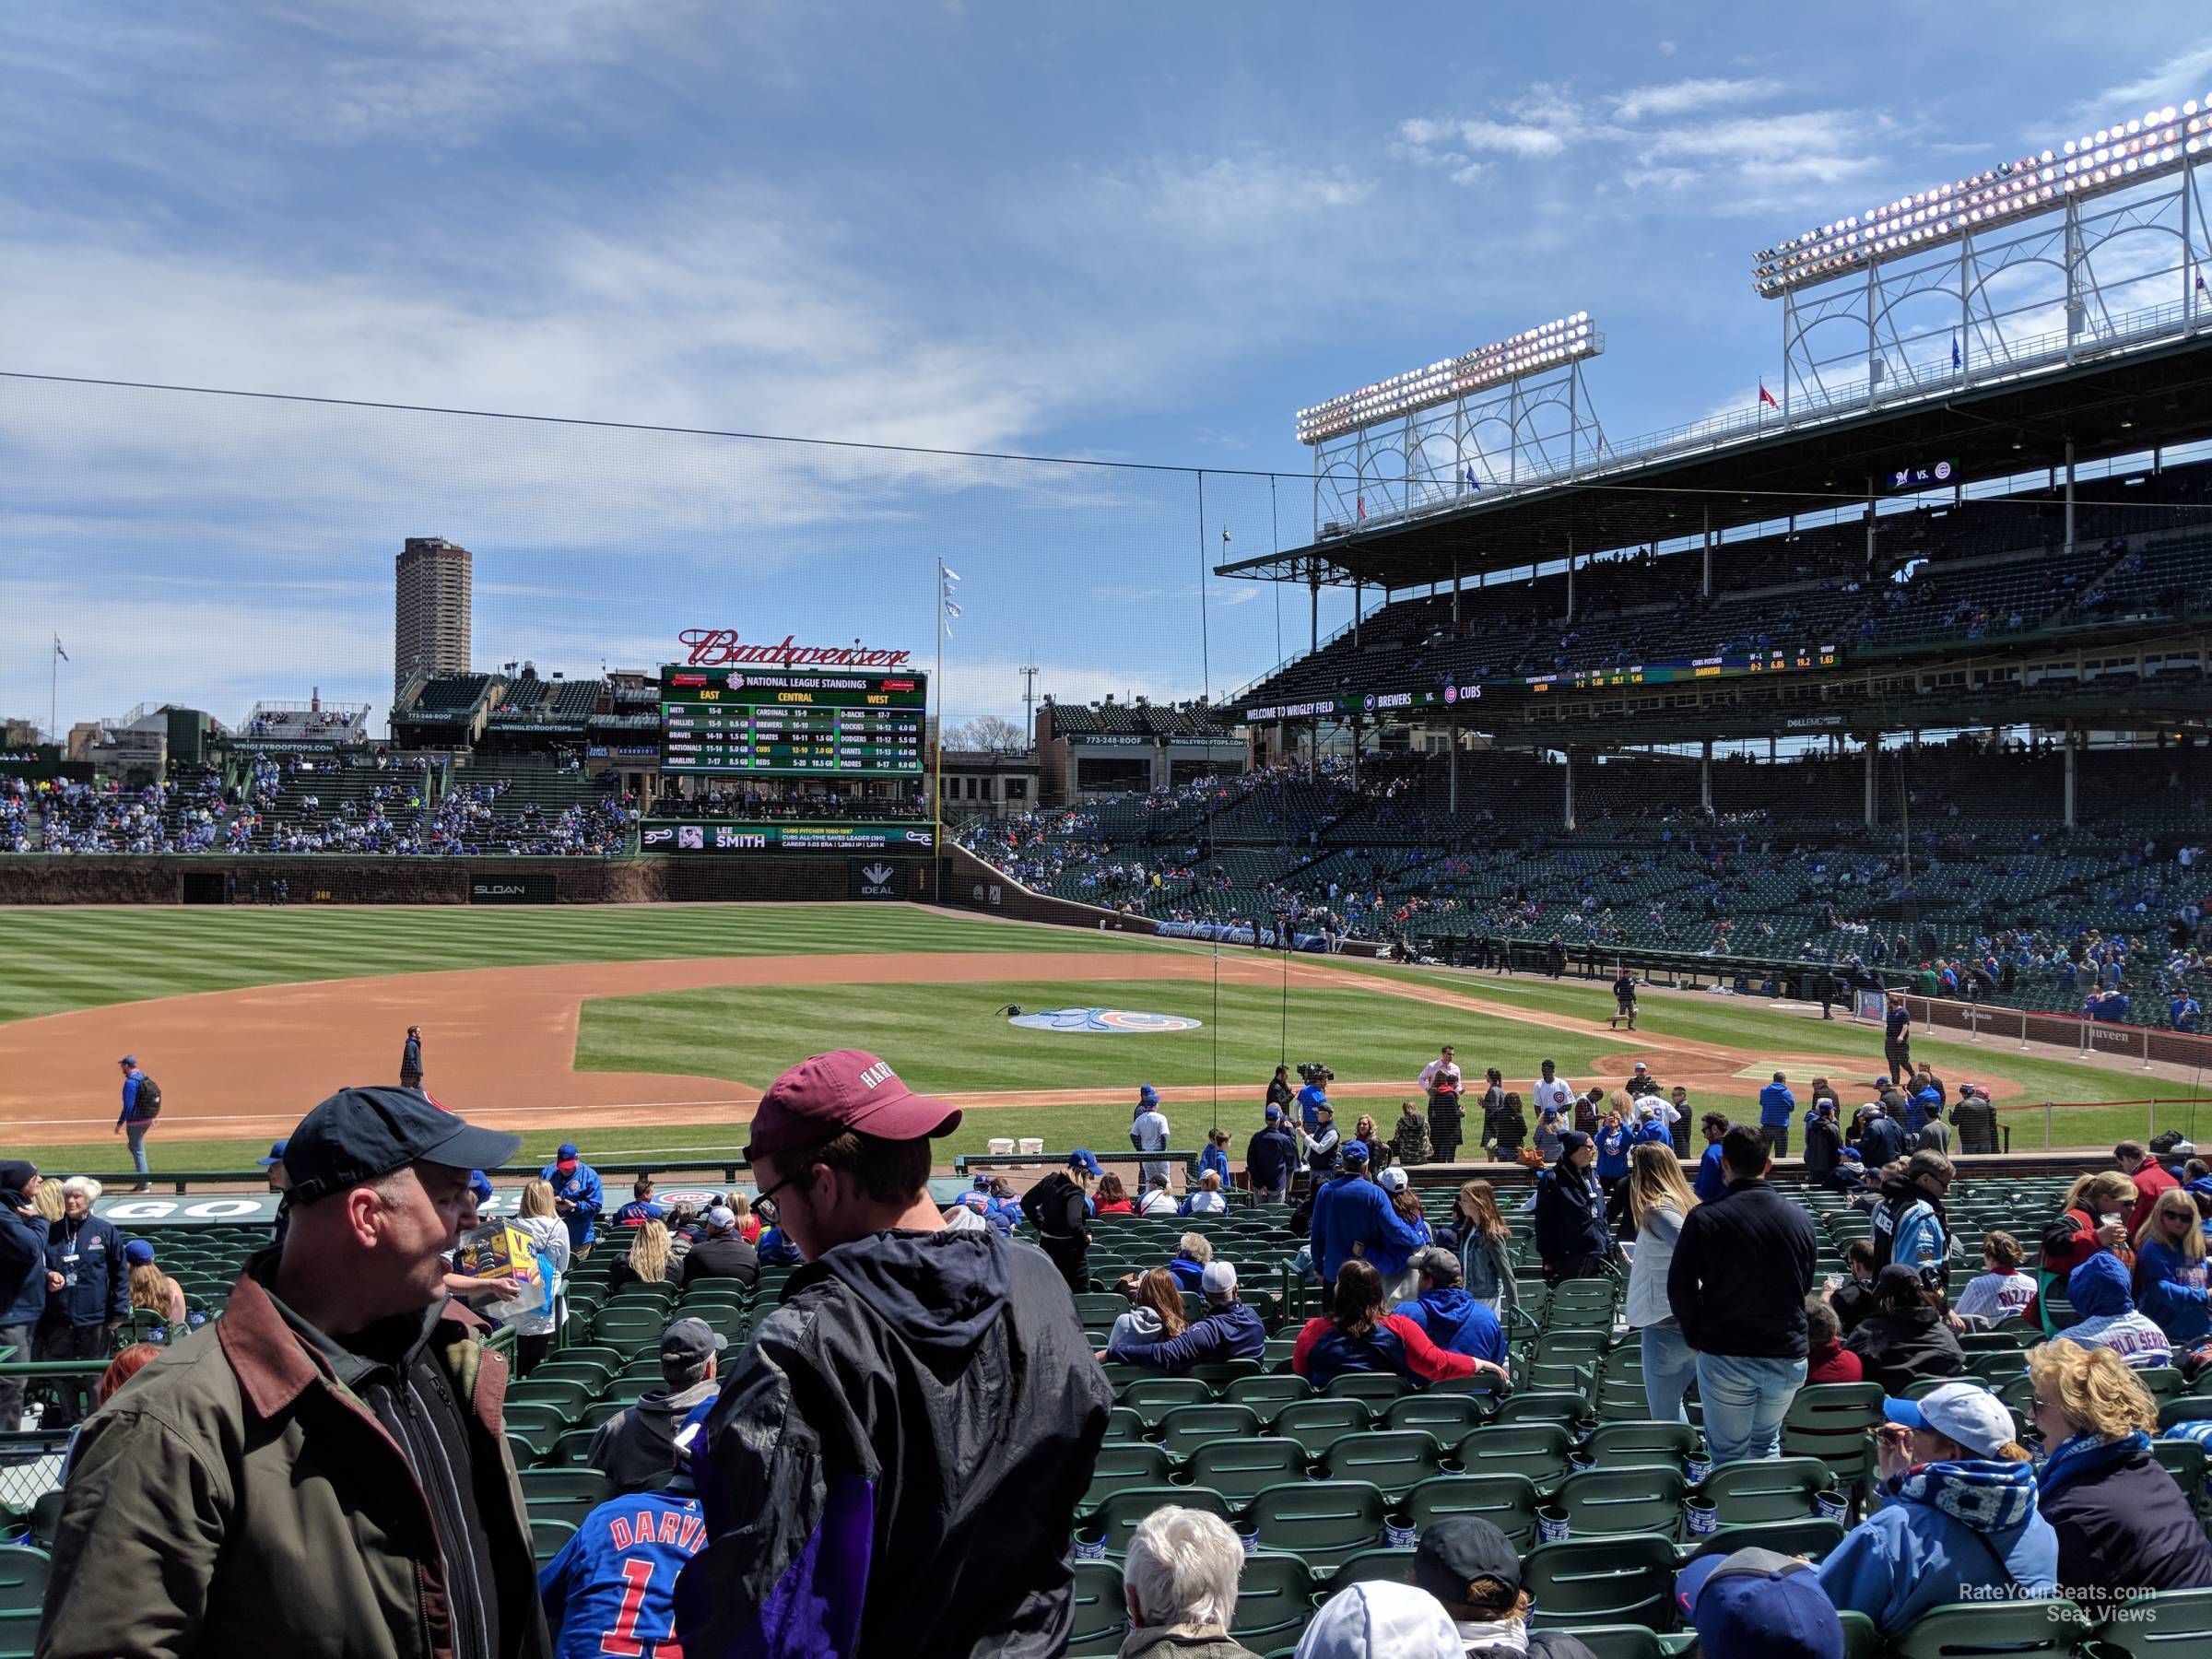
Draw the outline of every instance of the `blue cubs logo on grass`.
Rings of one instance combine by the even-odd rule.
[[[1192,1031],[1200,1029],[1202,1022],[1196,1018],[1158,1013],[1098,1007],[1075,1007],[1017,1014],[1011,1017],[1008,1023],[1020,1028],[1058,1032],[1158,1034]]]

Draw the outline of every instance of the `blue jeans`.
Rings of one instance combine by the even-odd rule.
[[[1684,1396],[1688,1387],[1698,1381],[1698,1357],[1689,1349],[1677,1325],[1671,1321],[1641,1327],[1641,1335],[1643,1377],[1650,1418],[1653,1420],[1685,1422]]]
[[[125,1136],[135,1171],[143,1176],[149,1172],[144,1147],[150,1123],[130,1122],[125,1124]]]
[[[1715,1466],[1732,1461],[1771,1458],[1777,1455],[1781,1430],[1787,1409],[1808,1372],[1806,1360],[1700,1353],[1697,1359],[1697,1375],[1710,1459]]]

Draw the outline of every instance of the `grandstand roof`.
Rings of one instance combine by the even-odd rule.
[[[2166,346],[1984,385],[1842,418],[1804,423],[1649,463],[1590,469],[1573,480],[1497,496],[1217,567],[1223,576],[1403,588],[1562,558],[1570,547],[1594,553],[1694,535],[1710,509],[1713,531],[1827,510],[1865,499],[1866,481],[1898,468],[1950,461],[1969,481],[2063,465],[2065,441],[2073,439],[2077,464],[2202,439],[2212,384],[2212,334]]]

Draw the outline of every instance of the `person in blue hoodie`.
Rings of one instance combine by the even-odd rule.
[[[1709,1111],[1701,1119],[1700,1125],[1707,1141],[1693,1185],[1695,1195],[1703,1203],[1712,1202],[1726,1196],[1727,1184],[1723,1160],[1723,1143],[1731,1124],[1724,1113]]]
[[[1313,1270],[1320,1275],[1325,1290],[1332,1293],[1338,1269],[1356,1253],[1355,1244],[1371,1253],[1377,1245],[1409,1253],[1429,1241],[1399,1216],[1385,1190],[1368,1177],[1366,1144],[1356,1140],[1346,1142],[1342,1154],[1343,1171],[1314,1194],[1310,1240]]]
[[[7,1292],[4,1312],[0,1312],[0,1347],[13,1348],[10,1363],[25,1363],[34,1359],[36,1332],[47,1305],[48,1285],[46,1253],[50,1226],[34,1206],[41,1180],[36,1165],[27,1160],[0,1161],[0,1291]],[[20,1430],[24,1392],[20,1377],[0,1378],[0,1431]]]
[[[1879,1506],[1818,1565],[1819,1582],[1838,1610],[1863,1612],[1884,1638],[1894,1637],[1932,1607],[1971,1600],[2055,1595],[2058,1559],[2056,1534],[2038,1511],[2038,1483],[2030,1454],[2018,1443],[2012,1414],[1978,1381],[1946,1383],[1913,1401],[1888,1399],[1878,1432]]]
[[[1498,1315],[1463,1288],[1460,1264],[1451,1251],[1433,1246],[1415,1253],[1410,1265],[1418,1273],[1419,1291],[1415,1299],[1398,1302],[1389,1311],[1419,1325],[1436,1347],[1503,1367],[1508,1361],[1508,1343]]]
[[[2060,1335],[2082,1347],[2110,1347],[2132,1369],[2157,1369],[2171,1364],[2171,1344],[2155,1321],[2134,1305],[2129,1271],[2116,1253],[2102,1249],[2076,1266],[2066,1277],[2066,1299],[2080,1318]]]
[[[1182,1375],[1195,1366],[1242,1359],[1258,1360],[1265,1351],[1265,1330],[1258,1313],[1238,1299],[1236,1269],[1228,1262],[1208,1262],[1204,1268],[1200,1284],[1207,1304],[1206,1312],[1175,1337],[1150,1343],[1124,1343],[1114,1354],[1118,1360],[1151,1367],[1171,1375]]]
[[[1771,1083],[1762,1088],[1759,1097],[1760,1130],[1773,1157],[1779,1158],[1788,1156],[1790,1132],[1796,1107],[1795,1097],[1787,1086],[1785,1074],[1778,1070],[1772,1076]]]
[[[2178,1187],[2160,1194],[2137,1233],[2133,1290],[2137,1307],[2159,1325],[2175,1348],[2194,1344],[2212,1330],[2212,1293],[2208,1288],[2206,1242],[2194,1198]]]
[[[541,1171],[541,1177],[553,1185],[557,1210],[570,1232],[572,1257],[580,1260],[588,1255],[595,1236],[595,1225],[604,1209],[604,1190],[600,1176],[592,1167],[582,1161],[577,1146],[566,1142],[558,1147],[555,1160]]]
[[[1609,1199],[1616,1186],[1627,1176],[1629,1154],[1632,1135],[1617,1102],[1604,1118],[1595,1135],[1597,1152],[1595,1170],[1602,1189]]]

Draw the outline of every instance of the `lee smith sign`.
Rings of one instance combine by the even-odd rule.
[[[906,650],[871,649],[855,644],[837,647],[796,644],[792,635],[776,643],[745,643],[736,629],[694,628],[682,630],[677,638],[688,653],[685,662],[691,666],[720,666],[744,665],[891,669],[906,667],[912,654]]]

